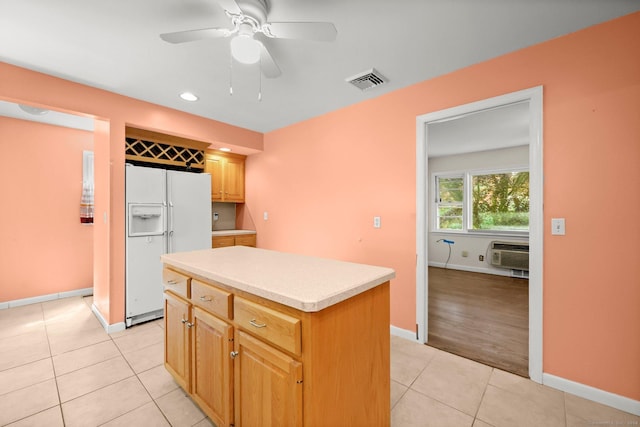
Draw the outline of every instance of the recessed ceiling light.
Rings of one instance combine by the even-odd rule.
[[[223,147],[218,150],[225,152],[230,152],[232,151],[231,148]]]
[[[186,101],[197,101],[198,99],[198,97],[192,93],[190,92],[184,92],[180,94],[180,96],[181,98]]]

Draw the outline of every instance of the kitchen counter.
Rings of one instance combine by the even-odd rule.
[[[263,298],[306,312],[316,312],[364,292],[386,282],[395,277],[395,271],[389,268],[353,263],[241,246],[233,246],[221,248],[161,255],[162,262],[206,280],[214,281]]]
[[[212,231],[212,237],[236,235],[243,235],[256,234],[256,230],[239,230],[235,229],[237,230],[216,230]]]

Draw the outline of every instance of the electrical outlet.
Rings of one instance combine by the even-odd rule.
[[[268,212],[266,211],[264,211],[263,216],[263,218],[265,221],[268,220]]]
[[[381,217],[377,216],[375,216],[373,222],[374,229],[375,228],[381,228]]]
[[[479,261],[483,262],[484,260],[484,255],[479,255]]]

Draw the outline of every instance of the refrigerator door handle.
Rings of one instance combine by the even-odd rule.
[[[172,202],[170,200],[169,205],[169,209],[168,207],[169,212],[168,219],[169,219],[168,234],[168,253],[172,253],[173,251],[172,242],[173,244],[174,224],[174,206]]]
[[[166,183],[166,191],[168,206],[168,242],[167,253],[173,253],[172,243],[174,230],[174,215],[173,192],[173,176],[167,172]]]

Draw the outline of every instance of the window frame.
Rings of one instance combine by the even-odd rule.
[[[431,222],[431,232],[438,233],[447,234],[488,235],[492,235],[522,237],[528,237],[530,230],[525,231],[521,230],[508,230],[474,229],[472,226],[472,213],[473,193],[472,182],[473,176],[511,173],[530,172],[528,165],[516,165],[511,167],[501,168],[473,169],[454,171],[433,172],[431,182],[432,194],[436,195],[432,198],[433,205],[431,211],[433,219]],[[440,178],[455,178],[458,177],[463,177],[463,190],[462,229],[445,229],[439,228],[439,224],[438,209],[440,205],[439,200],[439,187],[438,183]]]
[[[466,227],[465,221],[466,215],[465,209],[467,204],[466,201],[468,196],[466,190],[465,177],[464,173],[460,172],[461,173],[439,174],[435,176],[435,189],[434,193],[435,195],[434,204],[435,202],[434,214],[435,222],[433,227],[439,231],[453,231],[458,232],[463,231]],[[462,219],[461,217],[462,227],[460,230],[456,229],[440,229],[439,226],[440,223],[439,208],[443,206],[458,206],[458,203],[442,203],[439,198],[440,194],[440,179],[451,179],[453,178],[462,178],[462,200],[460,203],[462,210]]]

